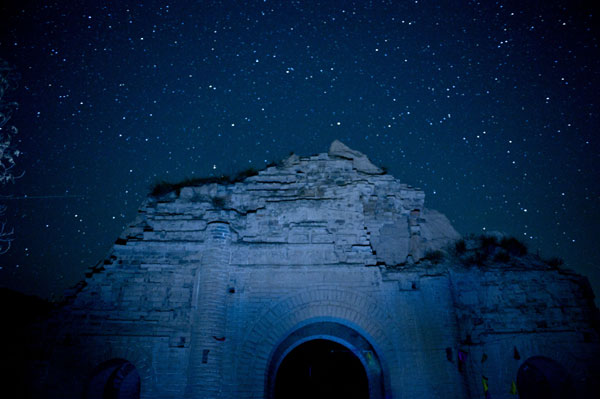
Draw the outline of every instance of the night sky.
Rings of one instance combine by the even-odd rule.
[[[251,167],[258,169],[293,152],[304,156],[327,151],[334,138],[361,152],[402,181],[425,190],[427,207],[444,212],[461,234],[501,231],[524,239],[532,252],[564,258],[568,267],[588,276],[600,296],[600,155],[599,132],[600,52],[598,46],[598,16],[592,12],[591,1],[320,1],[114,1],[5,1],[0,4],[0,57],[11,64],[21,76],[18,89],[6,97],[21,104],[11,122],[19,128],[16,144],[22,154],[15,169],[26,174],[14,183],[0,187],[0,201],[9,207],[4,219],[16,230],[11,250],[0,258],[0,285],[47,298],[60,298],[64,289],[83,279],[85,270],[104,258],[155,182],[162,180],[177,181],[187,177],[229,174]]]

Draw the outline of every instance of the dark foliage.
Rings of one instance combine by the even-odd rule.
[[[434,264],[438,264],[442,261],[444,257],[444,253],[442,251],[438,250],[428,250],[425,254],[423,258],[424,259],[429,261],[433,263]]]
[[[467,257],[463,259],[463,263],[468,266],[478,265],[482,265],[487,261],[489,256],[487,253],[480,251],[475,251],[474,253]]]
[[[234,177],[230,182],[233,183],[242,181],[249,177],[258,175],[258,171],[255,169],[251,167],[238,173]]]
[[[154,197],[159,197],[174,192],[175,192],[178,196],[182,188],[200,186],[208,184],[220,184],[225,185],[243,181],[247,178],[258,174],[257,170],[253,168],[249,168],[240,172],[233,177],[226,175],[208,177],[198,178],[188,178],[180,182],[174,183],[163,181],[157,183],[152,187],[150,195]]]
[[[272,167],[276,167],[278,168],[283,166],[283,160],[279,160],[281,161],[273,161],[269,162],[266,166],[266,168]]]
[[[466,247],[466,243],[464,239],[459,239],[455,244],[455,249],[456,253],[460,255],[465,253],[467,248]]]
[[[546,259],[543,261],[549,266],[555,268],[557,268],[563,265],[564,264],[564,260],[558,257],[554,257]]]
[[[498,241],[497,237],[488,235],[481,235],[479,238],[480,243],[480,247],[485,250],[491,251],[492,250],[496,247],[498,246]]]
[[[160,181],[155,184],[152,188],[150,194],[151,196],[158,197],[165,195],[173,191],[178,190],[177,185],[175,184],[164,181]]]
[[[506,263],[510,261],[511,257],[506,251],[502,250],[495,254],[493,260],[496,262],[502,263]]]
[[[515,256],[522,256],[527,254],[528,252],[527,246],[516,238],[514,237],[504,237],[500,242],[500,247],[507,251],[508,254]]]
[[[155,184],[151,191],[151,195],[155,197],[159,197],[175,191],[178,196],[181,189],[185,187],[198,186],[215,183],[220,184],[228,184],[232,179],[228,176],[225,175],[216,177],[192,178],[188,178],[182,181],[176,183],[172,183],[164,181],[159,182]]]
[[[468,237],[469,245],[471,249],[469,249],[466,240],[460,240],[455,243],[455,254],[464,265],[469,266],[477,265],[481,266],[488,262],[507,263],[511,261],[511,259],[525,256],[528,252],[526,245],[514,237],[505,237],[499,240],[496,236],[486,235],[472,236]]]

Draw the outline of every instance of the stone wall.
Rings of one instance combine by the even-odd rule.
[[[508,397],[507,388],[521,363],[511,357],[515,345],[523,358],[542,353],[572,367],[577,378],[589,378],[591,370],[597,370],[598,334],[591,322],[596,310],[588,296],[578,294],[577,287],[584,284],[579,276],[535,265],[507,268],[466,268],[448,253],[440,263],[431,252],[443,249],[460,237],[443,215],[424,207],[424,192],[398,182],[371,164],[366,157],[335,141],[328,153],[309,157],[294,156],[238,183],[176,187],[144,202],[134,223],[117,240],[108,258],[89,272],[86,280],[72,293],[69,303],[43,325],[43,347],[50,348],[33,370],[38,382],[36,397],[81,397],[98,366],[111,359],[124,359],[134,365],[141,379],[141,398],[268,398],[284,348],[319,335],[353,348],[367,369],[372,397],[464,398],[481,396],[481,373],[486,372],[495,398]],[[488,360],[481,366],[478,362],[485,352]],[[459,363],[458,351],[469,360]]]
[[[598,312],[594,304],[592,291],[587,279],[568,270],[548,266],[534,256],[528,256],[511,263],[469,267],[454,266],[450,271],[455,308],[460,328],[460,348],[468,354],[466,374],[471,391],[483,396],[482,376],[487,376],[492,397],[506,397],[512,382],[516,382],[518,370],[525,360],[534,356],[542,356],[552,359],[562,365],[571,377],[570,396],[579,398],[592,397],[599,387],[597,377],[600,373],[598,323]]]

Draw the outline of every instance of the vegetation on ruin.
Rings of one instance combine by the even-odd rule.
[[[445,248],[436,250],[430,249],[416,262],[429,267],[442,264],[447,266],[462,265],[468,267],[500,266],[504,265],[526,267],[530,265],[535,268],[541,268],[560,269],[564,264],[563,258],[555,257],[545,258],[535,253],[531,253],[525,243],[517,238],[511,236],[491,235],[487,234],[477,235],[472,234],[455,241]],[[388,265],[383,262],[377,263],[383,265],[390,269],[404,268],[408,264]]]
[[[456,259],[466,266],[481,266],[489,264],[508,264],[513,263],[530,254],[527,245],[522,241],[515,237],[508,236],[500,237],[493,235],[484,234],[479,236],[473,235],[455,242],[451,251]],[[531,255],[531,257],[538,265],[545,265],[554,268],[560,268],[565,262],[559,257],[543,258],[536,254]]]
[[[440,250],[429,250],[424,254],[423,259],[428,261],[432,263],[433,264],[438,264],[442,262],[445,256],[444,252]]]
[[[556,257],[550,257],[552,258],[543,259],[544,263],[545,263],[552,268],[558,268],[564,265],[564,261],[562,258]]]
[[[257,170],[253,168],[249,168],[240,172],[233,176],[226,175],[194,178],[187,178],[179,182],[173,183],[165,181],[157,182],[151,189],[150,195],[154,197],[160,197],[168,194],[174,191],[178,196],[182,188],[187,187],[195,187],[210,184],[220,184],[225,185],[243,181],[247,178],[258,174]]]
[[[508,263],[513,260],[527,255],[528,251],[526,244],[514,237],[498,237],[494,235],[483,234],[478,236],[471,236],[466,239],[462,239],[457,241],[454,246],[454,253],[461,263],[467,266],[482,265],[492,262],[497,263]]]

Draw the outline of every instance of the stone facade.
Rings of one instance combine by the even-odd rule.
[[[536,356],[548,358],[568,371],[571,397],[586,397],[600,371],[597,314],[587,280],[571,272],[550,267],[530,255],[483,266],[465,266],[447,249],[460,237],[444,215],[424,207],[424,193],[383,173],[363,155],[335,141],[327,153],[306,157],[293,156],[240,182],[181,187],[148,198],[139,209],[139,216],[115,243],[107,260],[92,269],[73,293],[68,303],[41,325],[40,358],[32,364],[35,397],[69,398],[106,397],[107,389],[115,389],[114,397],[134,397],[138,377],[141,398],[273,398],[279,366],[289,353],[302,344],[317,339],[334,341],[351,351],[364,366],[370,398],[484,398],[484,383],[493,398],[507,398],[525,361]]]

